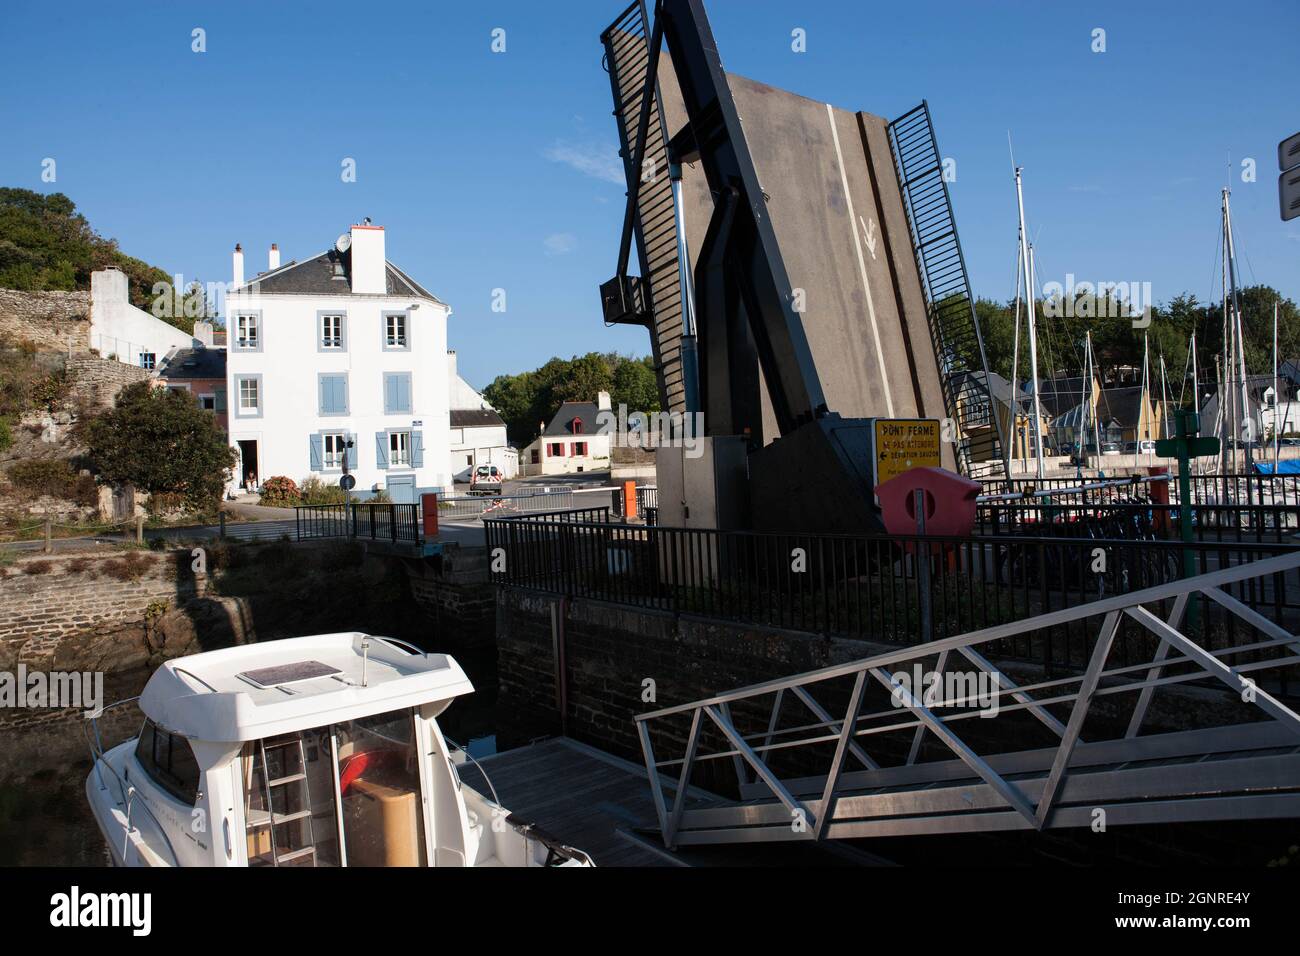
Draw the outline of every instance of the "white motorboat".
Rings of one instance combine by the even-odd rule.
[[[474,690],[453,657],[425,653],[403,641],[355,633],[339,633],[240,646],[165,662],[151,677],[138,701],[145,718],[139,736],[104,752],[97,722],[92,735],[93,768],[86,782],[86,795],[116,866],[592,866],[591,859],[511,815],[498,801],[462,782],[458,768],[470,757],[445,739],[436,719],[456,698]]]

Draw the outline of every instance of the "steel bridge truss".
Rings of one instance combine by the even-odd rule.
[[[1235,600],[1231,586],[1278,587],[1284,573],[1300,566],[1300,553],[1272,558],[1048,614],[906,648],[640,715],[636,720],[664,845],[805,840],[1138,824],[1300,816],[1300,715],[1267,689],[1269,671],[1300,664],[1300,637]],[[1094,618],[1100,620],[1087,669],[1073,676],[1017,684],[991,662],[1000,639]],[[1246,711],[1247,721],[1142,735],[1156,689],[1209,680],[1227,687],[1223,709],[1191,707],[1208,725]],[[1254,630],[1251,644],[1211,650],[1182,630],[1190,601],[1214,601]],[[693,773],[711,761],[730,761],[738,781],[740,802],[687,808],[682,801]],[[1125,619],[1153,638],[1155,650],[1148,664],[1113,668],[1106,663]],[[944,675],[965,668],[967,694],[936,699],[896,676],[928,661],[930,673]],[[970,741],[1003,719],[1020,721],[999,739],[1025,740],[1038,733],[1048,745],[981,756]],[[843,691],[850,680],[846,706],[835,715],[813,692]],[[661,771],[680,774],[676,800],[669,804],[658,782]],[[974,706],[980,681],[997,699],[996,717]],[[1112,728],[1101,740],[1081,736],[1090,714]],[[681,757],[660,760],[654,741],[685,743]],[[895,704],[864,713],[869,691],[888,694]],[[743,733],[736,717],[742,712],[757,729]],[[921,760],[924,742],[935,759]]]

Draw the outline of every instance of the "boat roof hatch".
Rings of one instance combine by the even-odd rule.
[[[404,708],[441,702],[439,713],[456,697],[473,692],[473,686],[457,662],[446,654],[428,654],[394,639],[351,632],[280,640],[213,651],[165,662],[149,680],[139,702],[145,715],[167,730],[192,739],[225,742],[244,742]]]

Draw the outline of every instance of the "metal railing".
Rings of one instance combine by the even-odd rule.
[[[1300,553],[1294,552],[1028,619],[1009,622],[635,716],[664,844],[790,840],[1091,825],[1102,806],[1111,824],[1294,815],[1300,808],[1300,716],[1274,696],[1267,681],[1300,662],[1300,637],[1242,605],[1230,595],[1300,573]],[[1064,629],[1081,629],[1083,669],[1068,678],[1017,684],[990,662],[1003,646]],[[1221,724],[1203,708],[1187,717],[1197,729],[1141,735],[1156,688],[1207,679],[1222,689],[1223,704],[1247,710],[1245,722]],[[1217,649],[1181,630],[1192,602],[1219,607],[1253,635],[1249,644]],[[687,809],[685,793],[697,767],[734,768],[743,805]],[[1004,738],[1017,741],[1017,751],[982,757],[973,742],[1010,713]],[[965,674],[969,679],[924,696],[904,675],[922,670],[936,675]],[[1087,744],[1080,732],[1099,698],[1110,698],[1105,711],[1126,710],[1128,721],[1107,717],[1103,739],[1090,721]],[[1134,665],[1114,653],[1125,633],[1144,634],[1149,654]],[[677,797],[670,806],[659,781],[665,769],[678,773]],[[812,695],[848,703],[835,715]],[[927,734],[939,759],[920,760]],[[682,756],[663,760],[656,751],[671,747]],[[1131,712],[1112,695],[1133,695]]]
[[[573,490],[565,489],[554,491],[542,491],[511,495],[475,495],[438,498],[439,516],[442,520],[471,519],[508,514],[555,511],[569,508],[574,503]]]
[[[976,530],[979,534],[1030,534],[1040,536],[1086,537],[1137,540],[1175,539],[1180,537],[1181,509],[1179,505],[1129,500],[1125,501],[1062,504],[1053,499],[1036,499],[1021,501],[978,502]],[[1291,543],[1300,528],[1300,506],[1193,504],[1191,510],[1193,536],[1198,540]]]
[[[383,503],[358,503],[297,506],[295,510],[297,540],[349,537],[396,543],[418,544],[422,539],[419,506],[415,504]]]
[[[1232,568],[1295,551],[1284,545],[1246,541],[1173,542],[1012,536],[961,538],[878,535],[810,535],[672,528],[538,517],[527,520],[485,520],[488,549],[503,548],[507,559],[492,576],[501,585],[734,622],[911,645],[1070,608],[1198,574]],[[998,653],[1048,668],[1086,665],[1085,635],[1067,623],[1050,635],[1009,641]],[[1284,627],[1300,619],[1300,573],[1290,572],[1246,584],[1236,599]],[[1207,606],[1198,623],[1215,647],[1233,647],[1242,639],[1231,618]],[[1136,659],[1150,650],[1120,641],[1119,654]]]
[[[1106,503],[1148,493],[1146,489],[1156,482],[1167,483],[1170,502],[1180,502],[1179,482],[1175,472],[1167,476],[1138,475],[1121,479],[1082,479],[1071,477],[1037,479],[1025,478],[984,480],[982,499],[1030,495],[1066,504]],[[1196,504],[1215,505],[1300,507],[1300,475],[1213,474],[1189,476],[1192,498]]]

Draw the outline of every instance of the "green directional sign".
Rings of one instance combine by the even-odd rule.
[[[1220,441],[1217,437],[1209,436],[1195,436],[1197,437],[1163,439],[1156,442],[1155,453],[1158,457],[1175,458],[1183,460],[1184,455],[1189,458],[1217,455],[1220,450]]]

